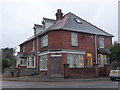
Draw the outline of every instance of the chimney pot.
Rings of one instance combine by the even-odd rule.
[[[63,18],[63,14],[61,9],[58,9],[56,15],[56,20],[59,20]]]

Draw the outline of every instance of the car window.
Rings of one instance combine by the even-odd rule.
[[[120,67],[113,67],[113,70],[120,70]]]

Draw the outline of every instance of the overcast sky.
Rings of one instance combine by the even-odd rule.
[[[55,19],[55,14],[57,10],[58,9],[62,9],[62,12],[65,14],[69,12],[71,12],[82,18],[91,23],[108,32],[109,33],[114,35],[113,41],[117,41],[118,39],[118,0],[2,0],[0,4],[0,33],[2,37],[0,37],[0,38],[2,42],[0,42],[1,47],[16,47],[18,52],[19,50],[19,44],[21,43],[33,35],[33,29],[34,23],[39,24],[41,24],[43,17]]]

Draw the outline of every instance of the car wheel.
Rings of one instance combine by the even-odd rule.
[[[115,79],[117,78],[111,77],[109,78],[113,81],[117,80]]]

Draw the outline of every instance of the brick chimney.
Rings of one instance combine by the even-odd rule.
[[[61,11],[63,10],[59,9],[58,8],[56,15],[55,13],[56,17],[56,20],[58,20],[62,19],[63,15],[63,13]]]

